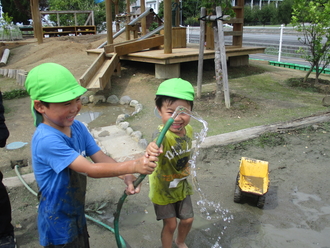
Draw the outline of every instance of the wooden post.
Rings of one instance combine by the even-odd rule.
[[[74,14],[75,26],[79,25],[78,24],[77,19],[77,16],[75,12]]]
[[[44,43],[43,42],[43,33],[41,21],[39,6],[39,0],[31,0],[30,3],[31,8],[31,12],[33,12],[32,17],[33,15],[33,26],[35,37],[37,38],[38,44]]]
[[[223,88],[225,100],[225,104],[227,108],[230,108],[230,98],[228,82],[227,62],[225,47],[224,36],[223,28],[223,24],[222,20],[218,19],[217,22],[218,34],[218,42],[217,47],[219,47],[220,53],[220,57],[222,70],[221,77],[222,75]],[[216,6],[216,12],[217,18],[220,18],[222,15],[222,11],[220,6]],[[217,76],[215,77],[219,76],[221,75],[215,75]]]
[[[92,18],[91,21],[92,23],[90,24],[94,26],[95,25],[94,16],[94,11],[92,11],[91,14]]]
[[[215,66],[215,75],[216,83],[215,96],[214,100],[215,104],[221,104],[224,97],[223,96],[223,71],[221,65],[221,54],[219,42],[219,38],[218,31],[219,33],[217,26],[215,26],[213,27],[214,33],[214,46],[215,56],[214,60]]]
[[[165,54],[169,54],[172,53],[172,21],[171,14],[172,16],[171,9],[171,0],[164,0],[164,52]]]
[[[237,5],[234,9],[236,15],[236,19],[240,20],[240,22],[234,23],[233,24],[233,31],[236,32],[234,31],[242,32],[242,34],[243,34],[243,29],[244,11],[244,0],[239,0],[237,1]],[[243,36],[244,35],[240,35],[241,36],[233,36],[232,39],[232,45],[242,47],[243,40]],[[253,2],[252,0],[251,2]]]
[[[106,6],[106,19],[107,37],[107,44],[113,44],[113,40],[112,23],[112,1],[110,0],[106,0],[105,4]]]
[[[176,0],[176,4],[177,6],[175,16],[176,14],[175,19],[175,25],[176,27],[180,26],[180,4],[179,0]]]
[[[33,7],[33,4],[32,0],[30,2],[31,16],[33,21],[35,19],[34,16],[34,11],[32,11]],[[36,35],[35,31],[34,33],[33,31],[34,38],[37,38]],[[34,22],[32,25],[34,29]]]
[[[57,13],[57,26],[60,26],[60,22],[59,13]]]
[[[126,35],[126,40],[130,40],[130,25],[126,25],[125,33]]]
[[[146,17],[143,17],[141,20],[142,36],[146,35],[147,31],[146,30]],[[141,14],[145,12],[145,0],[141,0]]]
[[[126,10],[127,14],[126,19],[127,24],[130,23],[130,0],[126,0]]]
[[[7,64],[8,59],[10,52],[10,50],[9,49],[5,49],[3,53],[2,57],[0,61],[0,66],[3,66]]]
[[[205,36],[205,28],[206,24],[204,20],[201,19],[200,22],[200,34],[199,53],[198,67],[197,84],[197,98],[201,98],[202,87],[203,69],[204,50]],[[201,18],[205,16],[206,14],[206,9],[207,8],[203,7],[201,9]]]
[[[113,0],[113,1],[115,5],[115,16],[119,15],[119,0]],[[119,22],[116,21],[116,31],[117,33],[120,29]]]

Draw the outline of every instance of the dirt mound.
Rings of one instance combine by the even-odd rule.
[[[94,49],[98,47],[107,40],[105,34],[98,34],[96,35],[88,35],[73,37],[68,36],[48,38],[43,39],[43,43],[38,45],[35,39],[30,40],[34,41],[25,45],[18,46],[11,49],[11,54],[7,64],[8,65],[2,68],[15,69],[23,69],[27,71],[42,63],[48,62],[52,62],[60,64],[68,68],[76,78],[79,78],[92,63],[96,59],[96,55],[88,55],[86,51],[89,49]],[[124,38],[119,37],[113,42],[116,43],[121,42]]]

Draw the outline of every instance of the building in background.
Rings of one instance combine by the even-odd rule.
[[[164,0],[146,0],[145,3],[145,7],[148,8],[152,8],[156,14],[158,14],[159,8],[159,4]],[[131,12],[134,13],[140,8],[141,4],[141,0],[137,0],[135,3],[131,3]]]
[[[245,5],[250,5],[252,9],[253,6],[259,6],[260,10],[262,6],[267,4],[274,3],[277,8],[280,1],[281,2],[284,0],[245,0]]]

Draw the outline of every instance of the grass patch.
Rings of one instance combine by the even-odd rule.
[[[8,100],[14,99],[21,98],[29,96],[28,92],[26,90],[20,89],[16,89],[18,90],[12,90],[7,92],[3,92],[3,99]]]
[[[258,137],[259,138],[252,139],[235,144],[229,144],[231,145],[224,146],[224,150],[228,149],[229,150],[246,150],[252,146],[257,147],[265,148],[266,147],[274,147],[286,145],[286,141],[282,134],[276,133],[265,133]]]
[[[313,78],[309,78],[305,81],[307,82],[303,82],[304,78],[290,78],[285,81],[285,82],[289,87],[296,88],[303,91],[314,92],[323,93],[328,94],[330,91],[330,81],[328,80],[320,79],[319,77],[318,82],[318,84],[315,84],[315,79]]]

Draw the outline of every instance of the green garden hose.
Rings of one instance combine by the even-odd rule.
[[[127,196],[126,192],[124,192],[117,205],[117,209],[115,213],[114,214],[114,226],[115,236],[118,248],[125,248],[126,244],[123,245],[120,239],[119,230],[119,218],[121,209],[125,200]],[[173,119],[174,113],[171,118],[167,120],[167,121],[160,133],[157,139],[156,143],[159,148],[164,138],[166,133],[172,124],[173,124],[175,117]],[[146,176],[147,175],[141,174],[140,174],[138,178],[135,180],[133,184],[135,188],[143,181]]]
[[[21,175],[18,169],[19,168],[18,165],[15,165],[14,170],[15,168],[16,175],[17,175],[19,179],[23,184],[32,194],[36,196],[38,195],[25,181]],[[114,230],[114,229],[100,221],[86,214],[85,215],[86,219],[90,220],[104,227],[113,233],[115,233]],[[124,240],[120,235],[119,237],[119,242],[125,246],[122,247],[126,248],[126,244]]]

